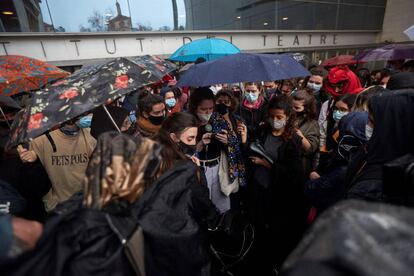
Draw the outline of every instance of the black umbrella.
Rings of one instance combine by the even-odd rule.
[[[166,74],[176,69],[176,66],[170,62],[155,57],[147,56],[142,57],[124,58],[117,58],[102,64],[94,65],[78,71],[72,75],[55,83],[47,88],[33,93],[33,97],[27,107],[18,114],[18,118],[13,123],[8,147],[12,147],[30,140],[69,120],[73,119],[102,105],[107,104],[122,96],[134,91],[143,86],[158,81]]]

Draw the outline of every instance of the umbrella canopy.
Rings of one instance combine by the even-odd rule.
[[[279,55],[273,54],[262,54],[240,53],[216,60],[195,65],[191,67],[186,71],[178,82],[177,86],[206,86],[223,83],[233,83],[249,81],[273,81],[298,77],[308,76],[311,74],[306,69],[293,58],[286,54]]]
[[[352,55],[339,55],[332,58],[326,59],[321,65],[321,66],[328,67],[332,67],[342,65],[352,65],[358,63],[358,61],[354,59],[354,56]]]
[[[388,60],[398,60],[410,58],[414,58],[414,42],[409,44],[391,44],[378,48],[372,50],[368,50],[363,52],[359,54],[354,58],[357,60],[365,61]]]
[[[2,95],[0,95],[0,107],[3,106],[10,107],[15,109],[20,110],[21,108],[17,102],[15,101],[10,97]]]
[[[13,55],[9,55],[5,56],[0,56],[0,94],[10,96],[22,92],[27,92],[31,90],[37,90],[49,83],[69,75],[69,73],[43,61],[23,56]]]
[[[90,111],[97,107],[110,102],[139,88],[157,81],[166,74],[176,69],[175,65],[167,61],[154,57],[144,56],[145,57],[123,58],[117,58],[102,64],[94,65],[78,71],[72,75],[55,83],[47,88],[34,93],[28,106],[18,114],[18,118],[14,120],[11,131],[8,147],[12,147],[41,135],[51,129],[86,112]]]
[[[171,55],[169,59],[171,60],[185,62],[195,62],[199,57],[203,58],[207,61],[209,61],[223,57],[229,55],[235,54],[240,52],[240,49],[235,46],[231,43],[223,39],[213,38],[207,38],[203,39],[195,40],[182,46]]]

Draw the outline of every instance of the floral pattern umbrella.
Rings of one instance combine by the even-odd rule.
[[[0,56],[0,94],[10,96],[22,92],[27,92],[31,90],[38,90],[47,84],[59,79],[63,78],[69,75],[70,73],[60,69],[57,67],[42,61],[23,56],[13,55],[8,55],[4,56]]]
[[[117,58],[102,64],[95,65],[79,70],[72,75],[53,84],[47,88],[34,93],[28,106],[19,113],[12,126],[10,138],[8,145],[9,148],[28,141],[39,136],[57,126],[97,107],[111,102],[122,96],[134,91],[143,86],[160,80],[165,74],[177,69],[173,63],[151,56],[142,56],[144,57],[121,58]]]

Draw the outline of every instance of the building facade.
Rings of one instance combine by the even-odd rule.
[[[97,60],[122,56],[134,56],[148,54],[167,57],[182,45],[196,39],[214,36],[228,40],[245,52],[277,53],[284,52],[296,52],[305,53],[313,63],[339,54],[355,54],[362,49],[373,47],[388,42],[404,42],[409,40],[402,32],[413,24],[414,5],[413,0],[174,0],[153,0],[149,1],[129,0],[114,0],[104,7],[102,0],[74,0],[68,1],[46,0],[5,0],[0,2],[0,55],[17,54],[30,56],[51,62],[59,66],[74,66],[86,64]]]

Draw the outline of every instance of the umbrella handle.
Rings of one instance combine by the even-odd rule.
[[[121,131],[114,120],[112,116],[107,109],[105,105],[103,105],[103,107],[105,111],[112,123],[115,127],[120,134],[121,132]]]
[[[7,119],[7,118],[4,113],[2,108],[0,106],[0,111],[6,122],[10,130],[11,128],[11,126],[8,120]]]

